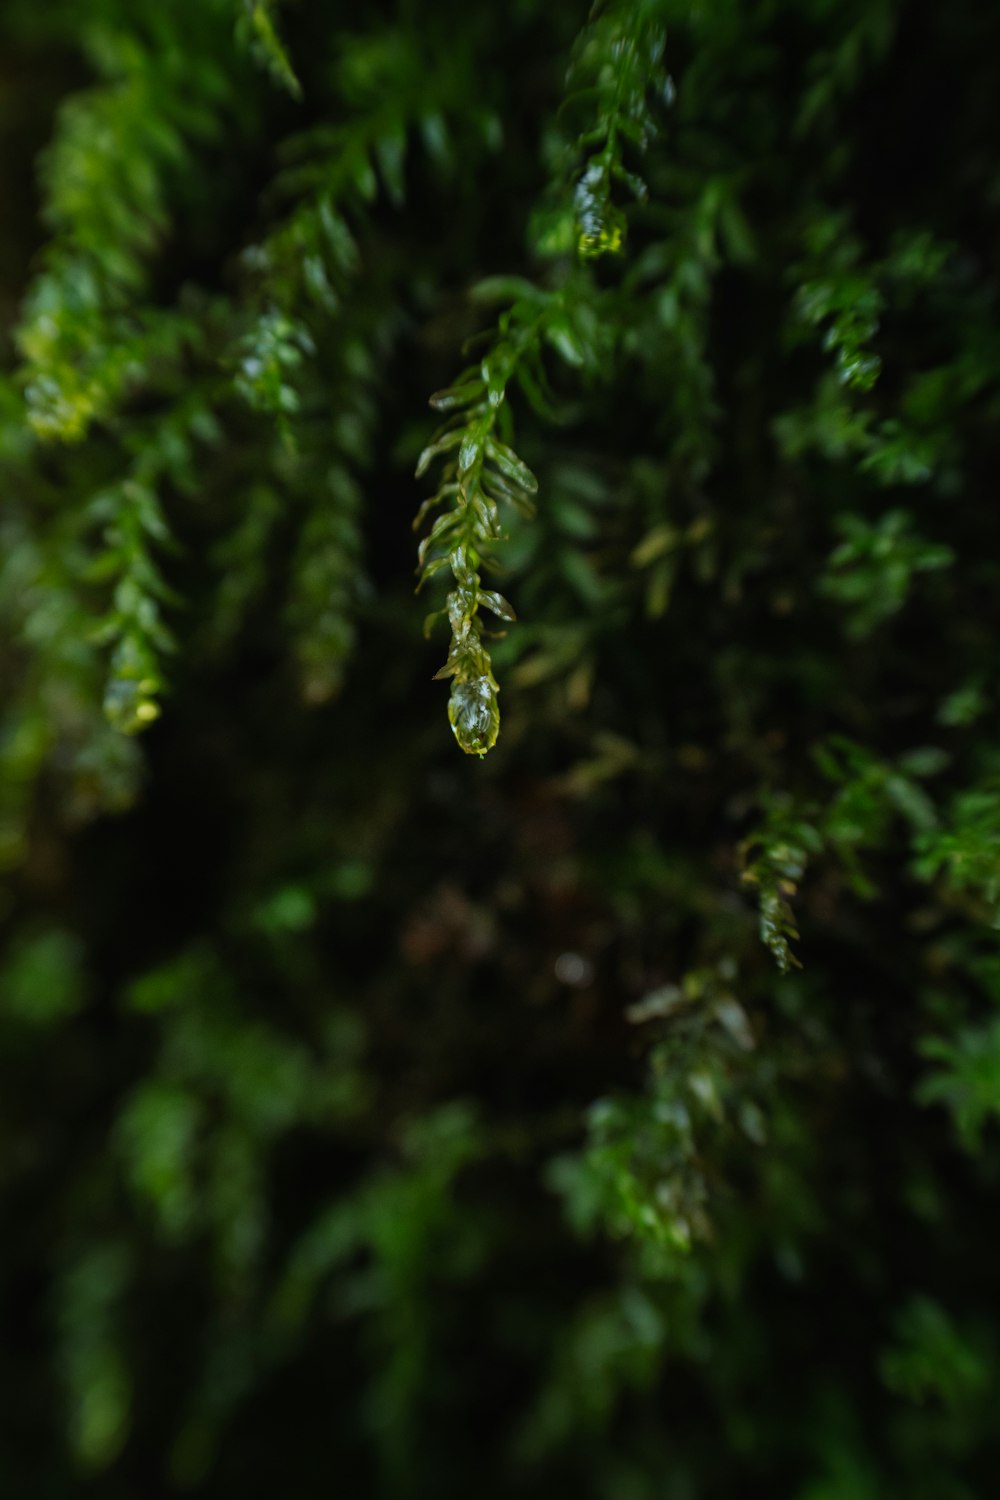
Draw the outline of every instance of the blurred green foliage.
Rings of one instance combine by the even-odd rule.
[[[590,1497],[599,1500],[976,1500],[991,1493],[1000,1449],[1000,1324],[993,1290],[1000,1128],[1000,817],[995,441],[1000,414],[998,9],[969,0],[610,0],[588,5],[320,4],[315,0],[0,0],[0,1000],[1,1496],[193,1496]]]

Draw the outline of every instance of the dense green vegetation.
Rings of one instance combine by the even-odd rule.
[[[1000,8],[970,0],[610,0],[605,4],[172,0],[0,0],[0,1120],[1,1496],[156,1495],[621,1500],[981,1500],[1000,1461],[1000,1316],[995,1291],[1000,1095],[1000,575],[994,490],[1000,395]]]

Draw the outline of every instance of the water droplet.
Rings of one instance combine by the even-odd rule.
[[[623,247],[627,225],[624,214],[610,200],[608,176],[600,166],[592,166],[585,173],[577,185],[574,197],[578,230],[578,247],[580,254],[586,258],[595,258],[608,253],[618,253]]]
[[[496,686],[490,677],[483,676],[470,679],[455,678],[448,707],[449,720],[458,743],[465,753],[483,756],[495,744],[499,730],[499,712]]]
[[[116,678],[108,682],[103,704],[105,713],[112,726],[123,733],[132,735],[149,726],[160,715],[160,707],[152,696],[156,688],[155,682],[150,679]]]

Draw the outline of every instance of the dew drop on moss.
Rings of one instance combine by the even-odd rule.
[[[483,676],[469,679],[456,679],[453,685],[448,708],[449,719],[458,744],[465,753],[483,756],[495,744],[499,730],[499,712],[496,686],[489,677]]]

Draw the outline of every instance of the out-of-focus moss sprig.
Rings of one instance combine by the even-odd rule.
[[[286,613],[304,701],[317,704],[331,700],[339,691],[355,645],[357,612],[372,589],[365,570],[362,531],[364,494],[360,476],[366,472],[372,459],[380,407],[381,377],[396,339],[399,320],[391,303],[361,301],[337,320],[336,348],[330,351],[324,369],[302,383],[303,407],[297,422],[296,450],[287,467],[288,493],[302,518],[291,566]],[[330,398],[333,406],[331,441]]]
[[[173,636],[162,617],[162,605],[181,602],[167,584],[158,565],[156,551],[174,547],[160,496],[166,486],[190,492],[196,486],[195,467],[200,449],[219,440],[219,428],[205,390],[199,386],[146,428],[132,431],[127,439],[132,458],[124,476],[95,495],[87,507],[88,522],[101,530],[102,544],[87,573],[91,582],[112,584],[111,604],[92,636],[96,644],[113,647],[104,698],[105,713],[114,727],[129,734],[138,732],[159,717],[159,697],[165,685],[161,664],[163,655],[176,649]]]
[[[436,173],[447,175],[453,169],[452,135],[459,121],[468,139],[493,150],[498,143],[498,121],[470,89],[467,60],[460,47],[430,56],[425,40],[415,29],[399,26],[348,39],[331,66],[333,90],[345,109],[347,118],[294,133],[281,145],[278,170],[265,196],[277,218],[270,230],[242,253],[247,280],[245,300],[252,316],[237,348],[237,388],[249,403],[286,421],[296,410],[295,373],[314,350],[325,320],[337,317],[353,290],[362,262],[357,236],[365,229],[368,211],[382,191],[396,209],[405,205],[407,157],[418,139]]]
[[[800,282],[796,299],[796,313],[804,328],[821,329],[823,349],[833,355],[837,377],[844,385],[864,393],[871,390],[876,382],[883,362],[872,346],[886,302],[876,272],[862,264],[862,246],[841,215],[829,213],[817,216],[807,231],[807,258],[796,274]]]
[[[889,761],[844,736],[831,736],[814,749],[814,759],[821,776],[834,788],[833,795],[795,798],[789,795],[773,795],[766,803],[761,823],[740,847],[744,881],[757,891],[760,941],[770,950],[782,972],[801,966],[790,945],[800,937],[791,903],[811,861],[822,853],[832,856],[853,893],[866,901],[877,898],[880,889],[863,865],[861,854],[883,850],[897,824],[902,826],[916,850],[942,847],[933,835],[939,820],[937,807],[922,783],[945,767],[949,755],[938,746],[918,746]]]
[[[302,89],[278,30],[274,15],[277,8],[276,0],[239,0],[241,11],[237,23],[237,34],[243,43],[248,46],[259,62],[271,75],[276,83],[296,99],[302,98]]]
[[[995,378],[996,356],[984,348],[982,360],[967,357],[918,374],[907,370],[903,391],[892,401],[875,399],[884,356],[877,345],[882,315],[888,307],[899,317],[961,288],[961,267],[955,263],[954,246],[925,230],[898,230],[881,258],[870,259],[844,212],[816,207],[805,234],[804,255],[792,273],[796,288],[787,335],[793,345],[820,332],[823,351],[832,357],[832,370],[817,381],[809,404],[784,412],[775,423],[775,435],[786,454],[794,459],[812,449],[837,462],[848,455],[882,487],[933,483],[952,490],[956,482],[956,455],[940,420],[950,403],[975,400],[985,379]]]
[[[628,222],[614,196],[623,189],[637,201],[644,201],[649,193],[644,179],[626,165],[627,156],[641,157],[658,134],[657,114],[672,99],[673,85],[663,67],[665,40],[662,5],[656,0],[613,2],[596,11],[578,38],[569,70],[563,112],[571,114],[585,108],[589,120],[570,148],[577,160],[583,154],[583,164],[576,177],[573,196],[579,255],[589,259],[622,250]]]
[[[657,1025],[663,1034],[650,1050],[646,1095],[600,1099],[589,1110],[587,1142],[580,1155],[557,1158],[552,1165],[553,1184],[564,1197],[571,1220],[580,1232],[591,1233],[600,1225],[617,1237],[646,1242],[648,1266],[670,1275],[673,1262],[711,1234],[710,1185],[704,1169],[704,1138],[736,1124],[758,1146],[766,1135],[763,1117],[746,1090],[746,1061],[756,1045],[752,1025],[734,990],[735,965],[728,958],[715,965],[686,972],[680,984],[665,984],[647,994],[626,1013],[633,1024]]]
[[[105,675],[103,658],[92,639],[93,617],[80,586],[92,554],[81,532],[83,518],[77,513],[57,516],[43,532],[19,505],[9,505],[0,527],[0,629],[11,650],[3,677],[3,709],[0,715],[0,877],[18,866],[27,851],[35,788],[48,762],[57,761],[61,773],[54,810],[59,819],[78,824],[101,810],[126,807],[136,792],[140,770],[135,746],[110,726],[100,706]],[[31,497],[39,506],[50,498]]]
[[[955,903],[974,919],[987,920],[993,927],[1000,927],[1000,864],[996,855],[1000,847],[1000,761],[994,751],[986,757],[978,775],[952,797],[939,826],[929,825],[916,842],[915,874],[925,881],[939,881]]]
[[[55,137],[43,159],[44,216],[53,232],[17,331],[30,423],[44,439],[80,441],[95,422],[110,418],[126,394],[144,383],[159,365],[172,336],[173,310],[151,304],[150,268],[168,233],[176,196],[192,166],[193,146],[216,140],[237,109],[238,76],[220,66],[220,23],[226,17],[217,0],[207,4],[148,9],[130,17],[128,26],[106,24],[88,15],[81,29],[82,44],[99,80],[91,89],[71,96],[59,112]]]
[[[183,1],[176,7],[123,13],[113,4],[88,4],[74,26],[73,41],[82,46],[98,81],[63,104],[42,168],[43,214],[52,231],[16,332],[29,425],[39,440],[80,444],[93,433],[94,447],[79,460],[76,496],[78,524],[54,532],[74,554],[66,566],[79,627],[91,643],[114,646],[103,702],[112,726],[130,733],[153,721],[163,678],[159,660],[171,643],[160,609],[169,594],[153,554],[172,543],[158,491],[164,483],[182,484],[193,430],[211,423],[216,391],[202,373],[210,363],[220,303],[185,285],[171,302],[157,288],[157,261],[193,177],[196,152],[217,141],[241,115],[240,67],[223,65],[231,42],[231,11],[218,0],[196,6]],[[86,617],[96,584],[112,584],[112,604],[97,626]],[[35,641],[40,667],[61,676],[51,639]],[[160,400],[156,416],[135,413],[135,397],[154,393]],[[118,475],[109,477],[109,459],[118,465]]]

